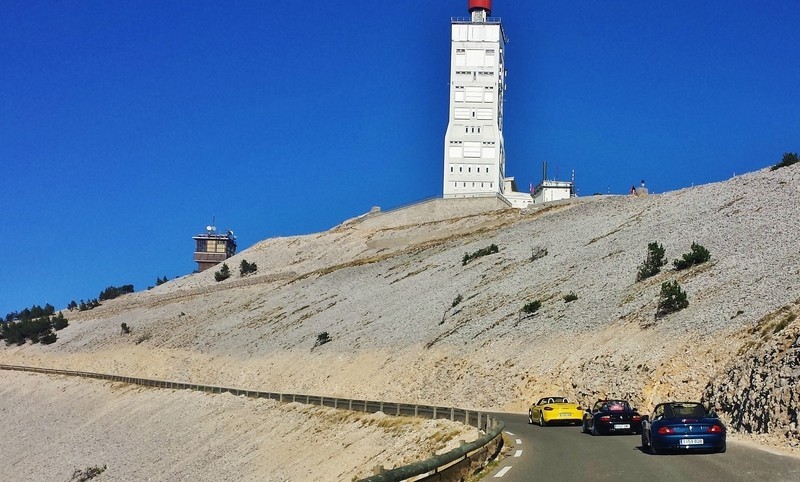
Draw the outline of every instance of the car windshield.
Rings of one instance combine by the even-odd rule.
[[[621,400],[609,400],[604,404],[603,409],[610,411],[625,411],[630,409],[628,402]]]
[[[665,417],[670,418],[704,418],[706,415],[706,411],[702,404],[698,403],[671,403],[665,407]]]
[[[563,397],[547,397],[540,399],[540,401],[536,404],[543,405],[541,404],[558,403],[570,403],[567,398]]]

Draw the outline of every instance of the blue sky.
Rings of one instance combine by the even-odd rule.
[[[467,16],[467,0],[418,2],[350,1],[72,1],[9,0],[0,3],[0,108],[1,224],[0,315],[36,304],[64,308],[69,301],[96,298],[105,287],[131,284],[140,291],[162,276],[173,278],[194,271],[192,238],[215,218],[218,228],[235,230],[241,251],[265,238],[322,231],[378,205],[386,209],[442,194],[443,137],[447,125],[450,16]],[[506,170],[524,188],[540,180],[542,161],[548,161],[550,177],[566,178],[574,168],[579,195],[625,192],[642,178],[655,193],[719,180],[777,163],[784,152],[800,150],[800,3],[796,0],[662,1],[494,1],[492,16],[501,17],[510,41],[507,47],[508,88],[505,109]]]

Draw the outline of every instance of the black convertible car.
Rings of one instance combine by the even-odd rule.
[[[583,420],[583,432],[593,434],[591,435],[625,433],[623,434],[640,434],[642,429],[642,423],[640,414],[634,409],[632,409],[627,401],[623,400],[598,400],[592,407],[584,413]]]

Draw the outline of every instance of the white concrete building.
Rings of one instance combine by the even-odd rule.
[[[532,194],[534,204],[556,201],[575,197],[574,190],[574,183],[570,181],[544,180],[535,188]]]
[[[532,202],[531,194],[511,192],[508,188],[513,185],[513,177],[507,182],[505,172],[505,155],[503,133],[503,106],[506,74],[504,60],[506,39],[500,18],[490,18],[491,0],[468,0],[470,18],[452,18],[451,23],[451,68],[449,121],[445,139],[443,196],[447,198],[498,196],[511,206],[523,208]]]

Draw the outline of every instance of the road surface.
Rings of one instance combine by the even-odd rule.
[[[527,414],[512,414],[498,413],[493,415],[505,422],[505,434],[512,447],[507,456],[484,480],[503,482],[554,481],[586,481],[603,480],[626,481],[690,481],[694,480],[713,481],[800,481],[800,458],[771,453],[729,440],[726,454],[701,454],[649,455],[640,449],[640,435],[593,436],[582,433],[581,427],[571,426],[541,427],[527,424]]]

